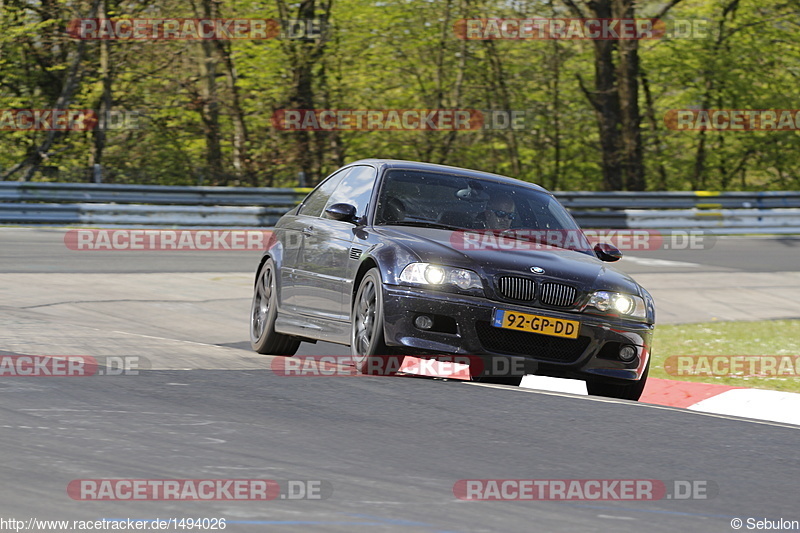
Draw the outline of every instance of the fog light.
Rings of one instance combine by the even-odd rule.
[[[627,362],[634,360],[637,355],[637,351],[635,347],[630,345],[623,345],[619,351],[619,357],[622,361]]]
[[[420,315],[415,318],[414,323],[417,328],[425,330],[430,330],[433,326],[433,320],[430,316],[424,315]]]

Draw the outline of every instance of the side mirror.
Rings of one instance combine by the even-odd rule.
[[[336,203],[327,208],[325,212],[327,216],[335,220],[350,222],[355,222],[356,218],[356,207],[350,204],[344,203]]]
[[[622,258],[623,254],[617,247],[609,243],[597,243],[593,249],[598,258],[605,262],[615,262]]]

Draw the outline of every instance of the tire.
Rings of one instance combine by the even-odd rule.
[[[649,361],[642,376],[638,381],[631,382],[630,384],[617,384],[597,383],[587,382],[587,391],[590,395],[637,401],[638,401],[642,394],[645,387],[649,371],[650,362]]]
[[[253,350],[261,354],[292,356],[296,353],[301,342],[298,338],[277,333],[274,328],[277,312],[277,292],[275,286],[275,277],[276,269],[272,259],[268,259],[262,267],[255,284],[250,316],[250,339]]]
[[[351,331],[350,340],[352,361],[357,370],[363,374],[382,375],[392,374],[391,369],[387,368],[391,362],[386,356],[390,355],[389,349],[385,343],[383,326],[384,314],[382,283],[381,277],[377,268],[372,268],[363,276],[356,293],[352,309]]]

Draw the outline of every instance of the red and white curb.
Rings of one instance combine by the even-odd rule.
[[[758,389],[653,378],[649,378],[642,396],[639,402],[687,409],[700,412],[800,425],[800,394]],[[406,356],[399,371],[408,374],[464,380],[469,380],[469,365],[432,361]],[[525,375],[519,387],[528,389],[586,395],[587,391],[584,381],[532,375]]]
[[[649,378],[640,402],[673,407],[686,408],[694,411],[800,425],[800,394],[776,391],[661,379]],[[523,378],[521,387],[529,389],[587,395],[585,383],[581,381],[529,375]]]

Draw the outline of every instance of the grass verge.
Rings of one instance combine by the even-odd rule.
[[[715,322],[695,324],[657,326],[654,338],[650,377],[775,390],[800,393],[800,319],[750,322]],[[677,375],[666,371],[665,364],[670,356],[794,356],[790,374],[786,358],[776,360],[775,371],[770,372],[770,376],[758,376],[767,367],[763,358],[751,365],[750,360],[743,361],[743,372],[738,372],[733,376],[694,376],[686,374]],[[704,358],[696,362],[695,370],[706,369],[716,374],[713,367],[700,367],[701,363],[714,364],[714,359]],[[726,359],[717,359],[719,365],[725,365]],[[750,375],[752,367],[756,369],[756,375]],[[719,370],[731,367],[718,366]],[[672,364],[676,364],[676,359],[671,359]]]

